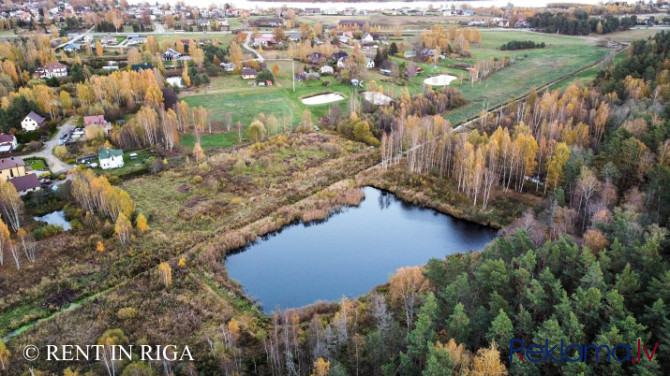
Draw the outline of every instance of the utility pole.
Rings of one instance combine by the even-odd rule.
[[[295,60],[292,59],[292,76],[293,92],[295,92],[295,71],[294,66]]]

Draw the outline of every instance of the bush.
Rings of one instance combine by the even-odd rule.
[[[545,42],[538,43],[531,41],[518,41],[514,40],[502,45],[500,49],[503,50],[517,50],[524,49],[545,48]]]
[[[63,228],[60,226],[48,224],[44,226],[40,227],[33,231],[33,237],[37,240],[41,240],[58,234],[62,232]]]

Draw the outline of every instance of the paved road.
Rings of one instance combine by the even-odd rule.
[[[54,50],[57,50],[71,43],[73,43],[79,40],[84,37],[90,33],[94,30],[95,26],[94,26],[90,28],[90,29],[74,38],[54,48]]]
[[[75,128],[73,116],[71,118],[61,125],[57,134],[53,136],[51,140],[47,141],[41,151],[22,156],[22,158],[37,157],[46,159],[47,162],[51,171],[55,173],[63,173],[76,167],[68,164],[55,157],[52,152],[55,146],[57,146],[60,138],[63,134]]]

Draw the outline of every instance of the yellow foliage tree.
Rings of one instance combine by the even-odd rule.
[[[473,376],[486,375],[507,375],[506,367],[500,360],[500,353],[496,347],[495,342],[492,342],[491,347],[478,350],[476,355],[473,360],[473,364],[472,368],[467,375]]]
[[[314,368],[313,372],[310,376],[327,376],[329,373],[330,366],[330,362],[323,359],[323,358],[319,357],[315,362],[314,360]]]
[[[149,226],[147,224],[147,220],[144,214],[140,213],[137,217],[136,222],[136,228],[141,234],[144,233],[149,230]]]
[[[98,241],[96,246],[96,250],[99,252],[103,252],[105,250],[104,243],[102,241]]]
[[[128,219],[123,213],[119,213],[115,225],[115,232],[119,239],[122,245],[125,245],[129,240],[132,234],[132,225]]]
[[[172,283],[172,269],[170,265],[166,262],[162,262],[158,267],[158,270],[161,280],[164,284],[167,289]]]

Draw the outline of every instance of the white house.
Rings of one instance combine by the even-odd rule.
[[[375,65],[374,60],[370,58],[366,58],[366,68],[370,69],[375,67]]]
[[[320,73],[323,74],[332,74],[334,73],[334,69],[330,66],[329,65],[325,65],[320,68]]]
[[[45,119],[36,113],[32,111],[21,121],[21,126],[24,131],[32,131],[36,130],[44,124]]]
[[[374,38],[368,33],[367,33],[361,38],[361,42],[365,44],[368,43],[372,43],[374,42]]]
[[[103,147],[98,154],[100,167],[104,169],[120,168],[124,166],[123,155],[123,150],[112,149],[105,147]]]
[[[35,72],[42,78],[63,77],[67,76],[68,72],[68,69],[66,65],[56,62],[52,62],[41,67],[37,68]]]
[[[10,152],[17,148],[18,145],[17,140],[15,136],[10,134],[0,134],[0,153],[9,152]]]

